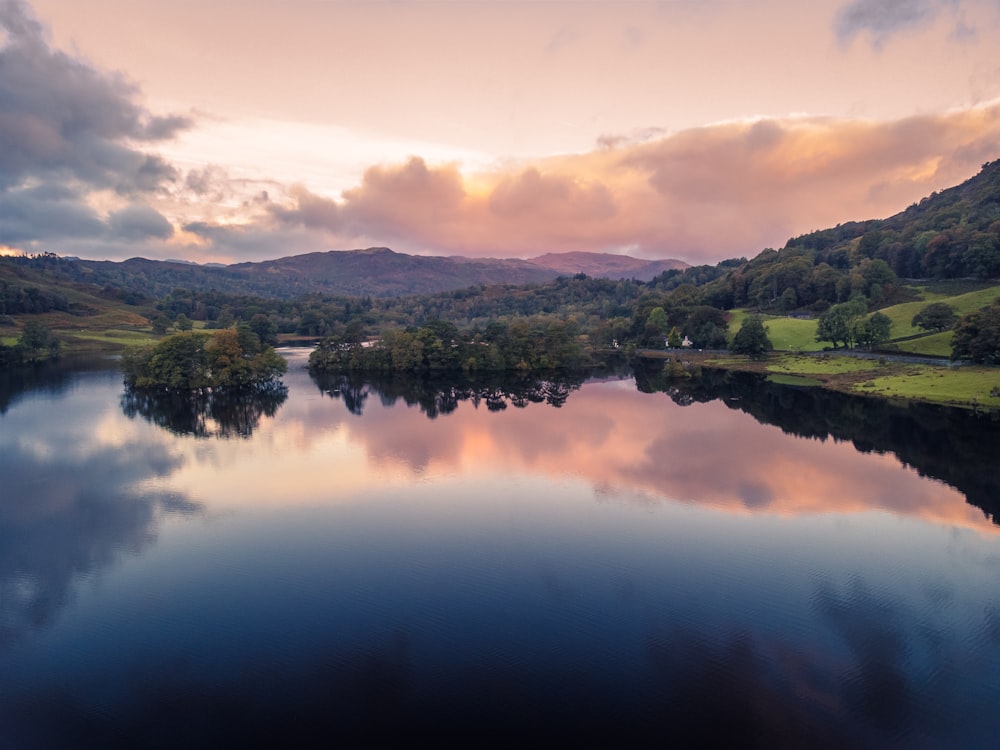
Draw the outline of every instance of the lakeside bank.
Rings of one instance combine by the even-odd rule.
[[[855,356],[849,352],[798,353],[774,352],[761,361],[723,351],[657,350],[641,349],[635,352],[636,358],[680,363],[682,368],[705,367],[724,370],[759,373],[777,382],[806,387],[820,387],[844,393],[900,401],[920,401],[1000,414],[1000,367],[948,362],[934,362],[928,359],[895,355],[875,355]]]

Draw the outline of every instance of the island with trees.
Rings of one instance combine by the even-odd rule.
[[[278,380],[287,368],[287,364],[271,346],[262,343],[257,335],[247,326],[213,332],[201,331],[185,331],[170,336],[153,345],[128,349],[123,355],[121,365],[126,386],[132,389],[188,392],[223,389],[266,390],[280,385]]]

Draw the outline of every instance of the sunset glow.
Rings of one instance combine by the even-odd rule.
[[[404,253],[523,257],[561,251],[622,252],[699,263],[755,254],[792,236],[846,221],[888,216],[931,193],[969,178],[1000,150],[1000,7],[987,0],[931,0],[909,6],[884,0],[824,0],[815,3],[673,2],[330,2],[162,3],[155,0],[2,0],[0,61],[6,70],[2,135],[12,147],[0,162],[0,243],[29,250],[116,259],[139,256],[227,262],[264,259],[311,251],[385,245]],[[116,201],[93,199],[109,189]]]

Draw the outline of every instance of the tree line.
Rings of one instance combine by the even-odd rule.
[[[511,371],[534,372],[552,370],[575,369],[594,363],[578,327],[571,322],[554,317],[536,316],[508,321],[495,320],[486,325],[460,330],[453,323],[439,319],[427,321],[423,326],[403,328],[387,327],[376,338],[366,338],[360,325],[350,325],[342,333],[326,337],[310,355],[309,368],[314,373],[363,371],[369,372],[425,373]]]

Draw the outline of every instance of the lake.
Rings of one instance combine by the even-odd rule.
[[[230,403],[129,398],[116,371],[96,366],[5,375],[0,391],[0,742],[3,748],[374,745],[432,739],[441,744],[594,744],[796,747],[995,747],[1000,725],[1000,501],[1000,423],[994,417],[927,407],[906,408],[716,373],[690,381],[666,381],[657,370],[587,379],[452,384],[331,378],[315,382],[304,369],[305,352],[288,349],[287,393]]]

